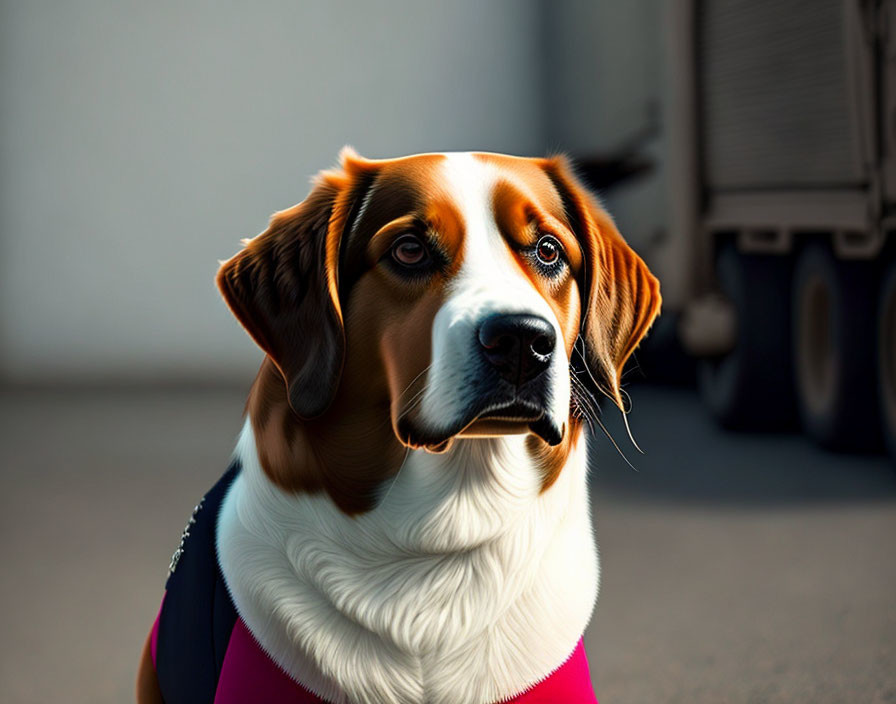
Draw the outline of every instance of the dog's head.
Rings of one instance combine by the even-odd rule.
[[[367,160],[345,149],[338,170],[320,173],[307,200],[274,216],[268,229],[222,266],[217,282],[229,307],[279,371],[291,410],[302,420],[325,419],[332,424],[364,407],[388,416],[391,436],[404,446],[440,452],[457,438],[529,433],[543,451],[568,441],[577,426],[573,393],[583,376],[620,404],[619,372],[657,314],[660,300],[657,281],[619,235],[609,216],[578,182],[563,158],[529,159],[489,154],[433,154],[386,160]]]

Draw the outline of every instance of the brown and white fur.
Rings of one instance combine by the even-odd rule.
[[[587,625],[598,592],[599,568],[590,519],[583,424],[593,402],[583,383],[620,403],[619,372],[659,310],[658,283],[561,158],[529,159],[482,153],[431,154],[372,161],[344,149],[339,169],[320,174],[305,202],[273,216],[269,228],[221,267],[218,284],[231,310],[267,355],[249,397],[246,420],[235,454],[243,466],[220,511],[217,544],[220,563],[238,612],[262,647],[285,671],[312,691],[333,702],[492,702],[515,695],[557,668],[570,654]],[[500,381],[486,360],[477,332],[489,316],[534,315],[553,329],[538,383]],[[422,244],[428,265],[407,267],[400,260],[418,257]],[[546,266],[558,244],[562,260]]]

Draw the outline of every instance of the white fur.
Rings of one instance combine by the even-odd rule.
[[[251,424],[247,419],[236,453],[243,466],[220,511],[217,554],[238,612],[263,648],[288,674],[319,696],[331,701],[386,704],[391,702],[486,703],[508,698],[541,680],[566,660],[587,625],[597,593],[598,569],[587,494],[584,437],[552,488],[540,494],[540,473],[526,455],[523,436],[460,440],[445,455],[411,452],[382,502],[374,510],[354,518],[345,515],[324,495],[289,495],[272,485],[259,466]]]
[[[251,422],[248,418],[235,452],[243,468],[223,503],[218,524],[218,555],[238,612],[260,644],[288,674],[318,695],[333,702],[483,704],[511,697],[549,675],[570,656],[590,617],[596,597],[599,572],[590,520],[584,438],[580,438],[555,483],[542,493],[542,473],[527,454],[524,435],[458,440],[442,455],[410,450],[396,478],[386,484],[377,507],[356,517],[345,516],[324,493],[289,495],[272,485],[260,467]],[[451,154],[444,163],[444,186],[463,213],[465,225],[464,263],[433,325],[433,358],[419,418],[431,426],[458,416],[468,402],[463,373],[477,321],[490,312],[525,312],[539,314],[554,324],[558,342],[550,370],[550,411],[562,424],[569,410],[569,376],[560,327],[548,304],[512,263],[493,218],[489,196],[496,178],[493,168],[467,154]]]

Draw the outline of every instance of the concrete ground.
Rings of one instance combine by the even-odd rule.
[[[896,470],[885,458],[827,455],[797,436],[744,436],[721,433],[707,420],[691,391],[635,387],[632,428],[646,455],[631,450],[615,414],[607,412],[607,426],[639,471],[630,470],[604,438],[595,438],[594,487],[596,525],[603,570],[601,597],[586,639],[596,690],[602,703],[896,702]],[[224,469],[239,426],[245,390],[121,391],[109,392],[0,391],[0,577],[4,637],[0,643],[0,702],[125,702],[130,700],[139,650],[156,611],[170,555],[194,503]]]

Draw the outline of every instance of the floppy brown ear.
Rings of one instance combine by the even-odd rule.
[[[643,261],[625,242],[609,215],[578,180],[564,157],[555,157],[545,161],[545,168],[564,202],[570,224],[583,247],[585,264],[581,289],[583,314],[581,334],[586,346],[585,359],[597,381],[622,409],[620,382],[623,367],[646,333],[660,310],[661,298],[658,281]]]
[[[221,265],[216,282],[228,306],[256,343],[264,350],[280,371],[287,386],[290,406],[302,418],[311,419],[324,413],[332,401],[338,387],[343,364],[345,343],[341,308],[338,293],[337,269],[341,236],[346,224],[351,203],[357,194],[352,186],[355,180],[346,168],[355,155],[343,152],[343,170],[323,172],[316,178],[312,191],[304,201],[273,216],[266,231],[247,242],[244,249]]]

